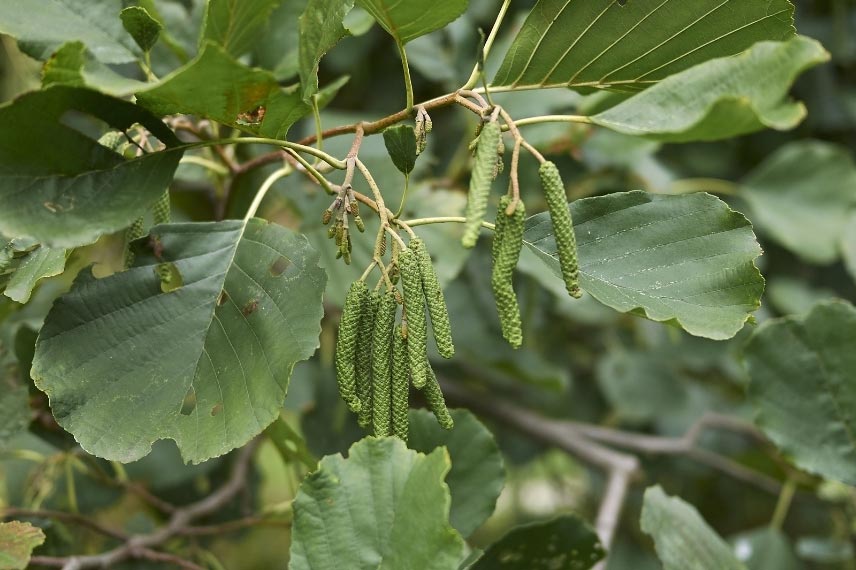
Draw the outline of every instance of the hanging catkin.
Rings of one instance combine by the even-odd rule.
[[[464,233],[462,243],[465,248],[473,248],[477,242],[486,210],[493,178],[497,163],[497,150],[501,137],[501,126],[496,122],[489,122],[483,128],[479,137],[470,182]]]
[[[369,291],[364,281],[355,281],[351,286],[346,297],[341,321],[339,327],[335,353],[335,363],[340,395],[351,411],[356,413],[361,410],[361,403],[356,390],[356,348],[363,308],[369,301]]]
[[[419,261],[423,290],[430,317],[433,334],[440,355],[446,358],[452,358],[454,354],[454,348],[447,306],[444,296],[429,253],[423,241],[419,238],[412,238],[409,246],[415,253]]]
[[[522,246],[525,215],[525,206],[520,200],[511,216],[506,215],[513,198],[506,195],[500,199],[496,220],[496,226],[492,251],[493,263],[491,283],[503,336],[515,349],[521,347],[523,338],[520,312],[513,286],[513,273],[518,261]]]
[[[392,433],[406,443],[408,438],[409,382],[409,368],[406,341],[401,327],[396,327],[393,342],[392,369]]]
[[[579,271],[576,242],[572,219],[568,205],[564,185],[557,167],[553,162],[547,161],[540,166],[539,173],[543,189],[550,213],[562,274],[568,293],[575,298],[581,297],[581,291],[579,287]]]
[[[152,206],[153,221],[155,225],[162,224],[168,224],[171,220],[171,216],[170,195],[167,189],[161,196]]]
[[[407,322],[407,348],[410,370],[414,387],[419,388],[423,387],[427,379],[427,324],[425,315],[424,298],[422,287],[422,279],[419,260],[413,250],[406,248],[399,253],[398,261],[404,293],[404,303]]]
[[[144,227],[144,220],[141,216],[133,222],[126,230],[125,235],[124,260],[125,268],[129,268],[133,265],[135,258],[135,254],[130,248],[130,243],[135,240],[140,238],[146,235]]]
[[[387,292],[381,298],[375,318],[372,342],[372,423],[374,436],[383,437],[391,434],[391,354],[397,304],[393,292]]]
[[[358,424],[364,428],[369,428],[372,423],[372,343],[375,316],[380,302],[380,294],[376,291],[371,291],[368,302],[363,305],[359,324],[356,351],[356,384],[357,394],[362,406],[358,415]]]
[[[428,370],[429,377],[422,392],[430,409],[433,413],[439,424],[443,429],[450,430],[454,427],[454,422],[447,408],[444,397],[437,379],[433,371],[429,365]]]

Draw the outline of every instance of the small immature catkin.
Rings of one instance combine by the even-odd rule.
[[[454,426],[454,422],[447,408],[443,394],[437,379],[433,371],[429,365],[429,378],[422,392],[430,409],[433,413],[439,424],[444,430],[451,430]]]
[[[440,355],[446,358],[452,358],[454,354],[454,347],[446,302],[429,253],[423,241],[419,238],[413,238],[410,242],[410,247],[418,257],[423,289],[430,317],[433,334]]]
[[[322,214],[322,224],[324,225],[328,225],[332,219],[333,214],[332,210],[328,209],[326,209]]]
[[[406,443],[408,438],[409,422],[408,418],[409,402],[409,369],[406,342],[403,332],[400,327],[397,327],[394,334],[392,362],[392,433]]]
[[[357,341],[363,308],[369,301],[369,292],[365,282],[357,280],[352,284],[347,294],[338,333],[335,354],[335,365],[340,394],[351,411],[356,413],[361,410],[361,403],[356,390],[356,355]]]
[[[378,437],[384,437],[391,434],[391,363],[392,343],[395,326],[395,318],[397,307],[393,293],[389,291],[382,296],[375,318],[372,343],[372,418],[373,434]]]
[[[512,215],[508,216],[506,212],[512,201],[512,197],[505,195],[500,200],[496,220],[496,228],[492,250],[493,264],[491,283],[503,336],[515,349],[521,347],[523,338],[521,319],[518,303],[513,287],[513,271],[517,264],[522,247],[525,216],[525,207],[522,201],[518,202]]]
[[[490,122],[484,126],[480,135],[475,157],[471,176],[466,214],[466,220],[462,245],[467,248],[474,247],[478,239],[488,202],[494,171],[497,161],[497,150],[501,136],[501,126],[496,122]]]
[[[422,388],[427,380],[427,324],[425,314],[424,297],[422,287],[422,279],[419,260],[413,250],[406,248],[399,253],[398,261],[404,293],[404,303],[407,320],[407,344],[408,358],[413,384],[417,388]]]
[[[361,403],[361,409],[358,415],[358,422],[361,427],[368,428],[372,422],[372,341],[375,316],[381,298],[377,291],[372,291],[369,295],[368,302],[363,304],[359,323],[356,350],[356,388],[358,397]]]
[[[126,269],[131,267],[133,265],[135,258],[134,252],[130,250],[130,244],[131,242],[144,236],[145,235],[144,220],[141,216],[133,222],[131,226],[129,226],[125,233],[125,251],[124,260]]]
[[[171,211],[169,190],[167,190],[162,195],[157,202],[154,203],[152,207],[153,219],[155,225],[162,224],[168,224],[171,220]]]
[[[576,242],[572,219],[568,205],[564,184],[558,169],[553,162],[547,161],[542,164],[539,171],[542,186],[549,209],[562,272],[567,291],[573,298],[579,298],[582,294],[579,285],[579,271]]]

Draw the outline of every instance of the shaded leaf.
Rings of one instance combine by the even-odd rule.
[[[493,512],[498,498],[504,486],[505,472],[502,456],[491,432],[468,410],[459,409],[450,411],[456,426],[450,431],[442,429],[428,410],[410,410],[409,448],[428,454],[438,447],[445,447],[451,459],[451,469],[446,478],[451,494],[450,523],[465,537],[471,535]]]
[[[81,87],[87,86],[117,97],[124,97],[147,87],[146,83],[119,75],[106,65],[96,60],[86,48],[82,42],[74,41],[63,45],[46,61],[42,70],[42,87],[49,87],[55,85],[63,85]]]
[[[121,0],[89,0],[85,2],[64,0],[4,0],[0,5],[0,32],[16,38],[24,51],[37,59],[45,60],[62,44],[72,41],[79,41],[85,44],[98,61],[111,64],[129,63],[137,60],[140,50],[122,26],[119,16],[123,6]]]
[[[0,133],[0,197],[5,205],[0,211],[0,233],[31,238],[49,247],[73,247],[93,242],[102,235],[124,229],[164,192],[172,178],[181,156],[178,139],[160,120],[136,105],[82,88],[56,86],[46,90],[27,94],[0,108],[0,122],[4,127]],[[82,113],[105,122],[114,129],[125,130],[137,122],[146,127],[152,135],[167,145],[167,151],[147,153],[138,158],[127,160],[63,122],[73,113]]]
[[[697,0],[690,2],[673,3],[666,0],[645,0],[589,2],[570,2],[566,0],[539,0],[511,45],[493,81],[493,85],[520,88],[544,86],[561,86],[631,90],[643,89],[669,76],[711,59],[736,54],[763,40],[784,40],[794,35],[793,20],[794,6],[787,0]]]
[[[788,538],[779,530],[772,528],[759,528],[736,536],[730,540],[737,558],[744,562],[749,570],[800,570],[804,567],[796,557]]]
[[[641,529],[653,538],[658,556],[664,565],[664,570],[686,570],[690,567],[694,570],[746,570],[745,566],[736,558],[731,549],[702,518],[694,507],[676,497],[668,497],[659,486],[646,489],[641,517]]]
[[[30,422],[29,393],[26,386],[17,384],[10,386],[4,383],[0,395],[0,451],[4,448],[10,439],[25,429]]]
[[[13,522],[0,522],[0,568],[7,570],[22,570],[28,567],[32,551],[45,542],[45,535],[41,529],[25,522],[11,521]]]
[[[305,10],[308,0],[290,0],[281,2],[268,19],[268,26],[253,47],[253,63],[271,71],[278,80],[290,79],[298,74],[299,65],[298,61],[299,43],[299,17]]]
[[[399,44],[403,45],[419,37],[440,29],[457,19],[465,12],[470,0],[410,0],[406,1],[390,0],[357,0],[357,4],[366,10]]]
[[[152,236],[135,242],[136,263],[132,269],[103,279],[94,279],[90,271],[83,271],[70,291],[55,303],[39,335],[32,373],[38,387],[48,394],[55,418],[90,454],[127,463],[148,454],[154,441],[165,438],[175,439],[186,462],[201,462],[249,442],[279,415],[293,365],[311,356],[317,348],[325,275],[317,265],[318,255],[304,238],[282,227],[257,220],[155,225]],[[157,268],[167,264],[181,275],[182,286],[165,294]]]
[[[801,122],[806,114],[805,106],[788,98],[788,89],[803,71],[829,60],[829,55],[817,41],[801,36],[786,42],[761,42],[740,55],[712,60],[667,78],[643,92],[591,118],[593,123],[622,133],[671,142],[704,141],[729,138],[767,128],[789,130]]]
[[[138,6],[131,6],[121,11],[120,16],[123,25],[125,29],[132,37],[143,52],[149,52],[153,48],[157,41],[163,28],[161,24],[151,16],[145,8]]]
[[[15,271],[11,276],[6,286],[4,294],[11,299],[19,303],[27,303],[38,281],[44,278],[58,275],[64,271],[67,253],[65,249],[46,247],[42,246],[29,253],[23,258]]]
[[[540,568],[554,570],[589,570],[606,555],[594,530],[577,516],[565,515],[549,521],[533,523],[516,527],[498,541],[490,546],[476,563],[469,567],[473,570],[528,570]]]
[[[820,263],[832,263],[839,258],[841,238],[846,225],[856,206],[856,167],[849,149],[825,142],[808,140],[794,142],[782,147],[769,157],[742,182],[741,196],[747,199],[751,206],[753,223],[769,234],[774,240],[809,262]]]
[[[159,115],[183,113],[211,119],[265,137],[283,139],[291,126],[310,111],[296,91],[283,90],[270,72],[259,69],[248,68],[231,57],[218,46],[208,43],[194,60],[165,78],[153,88],[137,93],[138,103]]]
[[[399,125],[397,126],[388,128],[383,131],[384,142],[391,159],[400,172],[406,176],[409,176],[415,166],[417,155],[416,135],[413,127],[409,125]]]
[[[850,215],[842,233],[841,244],[841,248],[845,266],[853,279],[856,280],[856,211]]]
[[[343,568],[362,570],[418,568],[422,570],[455,570],[465,556],[463,539],[448,523],[450,498],[448,489],[443,480],[450,467],[449,457],[443,448],[426,455],[410,450],[397,438],[366,438],[351,446],[347,460],[340,455],[327,456],[321,460],[319,469],[304,479],[294,503],[294,524],[289,568],[293,570],[321,570]]]
[[[607,354],[598,361],[596,371],[597,380],[616,417],[627,422],[649,422],[680,409],[686,403],[687,397],[686,389],[681,380],[671,367],[670,362],[661,355],[640,351],[615,350]]]
[[[602,303],[622,312],[630,312],[655,320],[675,323],[693,335],[716,339],[730,338],[737,333],[759,304],[764,282],[754,263],[761,251],[748,221],[716,197],[703,193],[681,196],[652,195],[638,191],[577,200],[570,204],[577,237],[581,287]],[[549,214],[542,213],[527,219],[524,241],[548,266],[558,279],[561,275]]]
[[[851,484],[856,483],[856,425],[856,386],[853,382],[853,372],[856,368],[856,354],[853,350],[853,340],[856,336],[856,309],[847,302],[831,301],[817,304],[808,315],[768,321],[755,332],[745,349],[745,357],[751,380],[748,393],[757,410],[756,423],[774,443],[800,467],[811,472]]]
[[[300,17],[298,58],[302,97],[306,103],[318,92],[318,69],[320,61],[325,54],[343,38],[350,34],[343,24],[344,18],[353,6],[355,0],[308,0],[306,8]]]
[[[241,56],[252,48],[268,24],[272,13],[284,0],[210,0],[207,4],[203,22],[203,30],[200,40],[200,47],[204,47],[205,41],[213,41],[222,47],[226,53],[234,57]],[[293,0],[285,0],[285,3],[293,3]]]

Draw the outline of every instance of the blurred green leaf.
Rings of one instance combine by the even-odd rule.
[[[706,141],[724,139],[768,128],[787,130],[794,128],[805,118],[805,105],[788,99],[788,90],[796,78],[805,70],[828,61],[829,55],[817,41],[804,37],[797,37],[787,42],[761,42],[741,55],[711,60],[666,78],[647,90],[591,118],[593,123],[622,133],[671,142]]]
[[[23,570],[29,566],[31,554],[34,549],[44,543],[45,535],[41,529],[25,522],[11,521],[13,522],[0,522],[0,568],[7,570]]]
[[[148,52],[153,48],[157,41],[163,28],[161,24],[151,16],[145,8],[138,6],[131,6],[121,11],[120,16],[123,26],[143,52]]]
[[[2,392],[0,392],[0,450],[5,449],[6,445],[12,437],[25,430],[30,421],[29,396],[27,386],[17,384],[9,385],[7,381],[2,383]]]
[[[448,488],[443,481],[451,466],[445,449],[438,449],[427,455],[410,450],[397,438],[366,438],[351,446],[347,460],[340,455],[327,456],[321,460],[319,469],[304,479],[294,503],[295,514],[289,568],[293,570],[331,570],[342,568],[361,570],[416,568],[423,570],[456,570],[465,556],[463,539],[448,523],[450,499]]]
[[[351,33],[343,26],[344,18],[353,6],[355,0],[308,0],[305,10],[300,17],[299,32],[299,47],[298,56],[301,85],[301,95],[304,102],[308,103],[312,97],[318,92],[318,68],[321,60],[325,54],[343,38]]]
[[[800,570],[804,567],[796,557],[787,536],[780,531],[772,528],[761,528],[742,533],[730,539],[737,557],[746,564],[748,570]]]
[[[62,45],[45,63],[42,70],[42,86],[64,85],[78,87],[89,87],[117,97],[124,97],[147,87],[146,83],[120,75],[104,64],[96,60],[82,42],[74,41]]]
[[[686,388],[679,377],[670,366],[670,362],[655,353],[639,351],[611,351],[597,362],[597,380],[617,416],[622,420],[633,422],[646,422],[654,420],[680,409],[687,399]]]
[[[403,45],[419,37],[440,29],[452,22],[462,15],[468,6],[470,0],[357,0],[357,4],[371,14],[375,19],[395,40],[398,44]]]
[[[746,362],[751,380],[747,394],[758,411],[756,423],[775,444],[800,467],[808,471],[851,484],[856,483],[856,441],[853,434],[853,423],[856,416],[856,387],[852,381],[856,363],[856,354],[852,346],[856,333],[856,309],[845,301],[818,303],[808,315],[768,321],[755,332],[745,349]]]
[[[841,249],[845,266],[853,279],[856,281],[856,212],[853,212],[848,219],[842,232],[841,241]]]
[[[284,0],[210,0],[207,5],[203,22],[203,30],[200,40],[200,48],[204,47],[205,41],[213,41],[222,47],[226,53],[234,57],[239,57],[251,49],[258,40],[261,33],[267,25],[272,13]],[[293,0],[286,0],[290,4]]]

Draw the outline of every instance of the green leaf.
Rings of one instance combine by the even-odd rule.
[[[745,349],[745,358],[751,380],[748,393],[757,410],[756,423],[774,443],[800,467],[808,471],[851,484],[856,483],[856,388],[853,381],[853,372],[856,368],[856,353],[853,349],[853,340],[856,336],[856,309],[847,302],[832,301],[817,304],[808,315],[768,321],[755,332]]]
[[[97,59],[103,63],[116,64],[135,62],[140,54],[140,50],[125,30],[118,16],[122,8],[121,0],[88,0],[84,2],[64,0],[4,0],[0,5],[0,32],[16,38],[24,51],[39,60],[45,60],[62,44],[72,41],[82,41]]]
[[[565,515],[546,522],[539,522],[515,527],[498,541],[490,546],[479,560],[469,568],[473,570],[530,570],[536,568],[542,568],[554,570],[589,570],[606,555],[594,530],[577,516]]]
[[[748,570],[800,570],[804,567],[796,557],[788,538],[779,530],[772,528],[760,528],[743,533],[730,539],[736,556],[747,566]]]
[[[11,299],[19,303],[27,303],[38,281],[44,278],[61,274],[64,270],[67,254],[66,249],[41,246],[29,253],[23,258],[7,284],[4,294]]]
[[[125,228],[162,194],[171,181],[181,156],[178,139],[160,120],[134,104],[81,88],[57,86],[45,90],[27,94],[0,108],[0,122],[4,127],[0,133],[0,199],[5,205],[0,211],[0,232],[8,235],[32,238],[48,247],[65,248],[88,244],[105,234]],[[105,122],[114,129],[125,130],[138,122],[168,147],[165,151],[148,153],[132,160],[127,160],[66,124],[66,117],[79,112]]]
[[[417,155],[416,135],[413,127],[408,125],[400,125],[388,128],[383,131],[383,137],[386,148],[396,168],[406,176],[409,176],[415,166]]]
[[[817,41],[800,36],[786,42],[761,42],[740,55],[711,60],[669,77],[643,92],[591,118],[592,123],[623,133],[671,142],[706,141],[729,138],[767,128],[790,130],[804,119],[806,112],[804,104],[789,99],[787,90],[803,71],[829,60],[829,55]]]
[[[357,0],[357,5],[363,8],[374,17],[377,22],[402,46],[419,37],[440,29],[459,18],[467,9],[470,0]]]
[[[442,448],[426,455],[408,449],[396,438],[366,438],[351,446],[347,460],[340,455],[327,456],[321,460],[319,469],[305,478],[294,501],[294,524],[289,569],[294,570],[333,570],[339,568],[358,570],[395,570],[408,568],[424,570],[456,570],[465,555],[463,538],[448,524],[450,493],[443,480],[450,467],[449,456]]]
[[[0,396],[0,451],[4,448],[9,440],[27,427],[30,421],[29,392],[27,386],[17,384],[10,386],[4,382]]]
[[[131,6],[121,11],[120,16],[123,25],[125,29],[132,37],[143,52],[149,52],[157,42],[163,27],[160,23],[151,16],[145,8],[138,6]]]
[[[173,438],[186,461],[198,463],[245,444],[278,417],[294,364],[311,356],[318,345],[319,322],[323,312],[321,301],[326,277],[317,265],[318,255],[302,235],[255,218],[246,223],[242,221],[156,225],[151,236],[133,243],[137,262],[131,270],[96,280],[88,270],[81,273],[71,290],[54,304],[39,335],[32,372],[36,385],[48,394],[55,418],[91,454],[128,463],[147,454],[155,440]],[[157,271],[166,265],[179,275],[182,285],[165,294]]]
[[[438,447],[446,447],[453,463],[446,479],[450,489],[452,499],[450,517],[451,524],[465,537],[470,536],[493,512],[498,498],[504,486],[505,472],[502,456],[491,432],[468,410],[459,409],[450,411],[456,426],[450,431],[441,429],[432,413],[426,410],[410,410],[409,448],[428,454]]]
[[[645,492],[641,518],[641,529],[653,538],[658,556],[664,565],[664,570],[745,570],[745,566],[739,562],[729,547],[702,518],[694,507],[676,497],[668,497],[659,486],[648,488]]]
[[[676,324],[691,334],[719,340],[733,337],[759,306],[764,282],[753,260],[762,254],[749,222],[716,197],[703,193],[680,196],[655,195],[635,191],[573,201],[570,206],[577,236],[581,287],[600,302],[621,312],[629,312],[655,320]],[[548,266],[557,278],[562,278],[548,213],[542,213],[527,219],[524,241]]]
[[[41,529],[25,522],[11,521],[13,522],[0,522],[0,568],[7,570],[23,570],[28,567],[33,550],[44,543],[45,535]]]
[[[223,47],[225,52],[234,57],[239,57],[251,49],[267,26],[270,16],[284,0],[210,0],[206,8],[202,34],[200,38],[200,47],[204,47],[205,41],[212,41]],[[288,4],[294,0],[285,0]]]
[[[308,103],[312,97],[318,92],[318,67],[323,56],[344,37],[350,34],[343,24],[343,20],[354,4],[354,0],[309,0],[305,10],[300,17],[299,32],[299,73],[303,100]]]
[[[596,368],[596,379],[611,407],[613,416],[628,423],[641,423],[654,421],[665,415],[674,413],[686,404],[687,396],[686,387],[672,367],[672,363],[660,354],[644,351],[614,350],[603,356],[598,362]]]
[[[305,10],[308,0],[288,0],[281,3],[271,14],[268,26],[254,46],[253,51],[253,63],[272,71],[275,77],[279,80],[289,79],[298,74],[299,66],[298,60],[299,44],[299,17]]]
[[[848,148],[819,141],[808,140],[794,142],[782,147],[769,157],[743,181],[741,194],[751,205],[753,223],[767,233],[777,242],[809,262],[828,264],[839,259],[841,239],[846,225],[856,206],[856,165]]]
[[[153,88],[137,93],[138,103],[159,115],[183,113],[211,119],[265,137],[283,139],[292,125],[311,110],[302,102],[299,93],[282,89],[271,73],[260,69],[248,68],[231,57],[217,45],[208,43],[194,60],[165,78]],[[263,117],[259,114],[260,109],[264,109]]]
[[[850,216],[842,232],[841,243],[841,250],[845,266],[853,279],[856,281],[856,211],[850,215]]]
[[[794,35],[793,18],[794,6],[787,0],[695,0],[691,2],[671,3],[666,0],[644,0],[588,2],[572,2],[565,0],[539,0],[517,35],[493,81],[494,85],[521,89],[539,87],[572,87],[641,90],[671,75],[713,58],[736,54],[763,40],[785,40]]]
[[[42,69],[42,87],[49,87],[55,85],[63,85],[81,87],[87,86],[104,93],[118,97],[125,97],[147,87],[146,83],[119,75],[106,65],[96,60],[82,42],[76,41],[62,45],[45,63]]]

